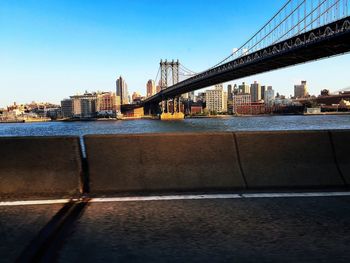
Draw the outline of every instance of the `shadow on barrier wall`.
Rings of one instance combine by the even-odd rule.
[[[79,196],[82,190],[82,180],[81,149],[78,137],[2,137],[0,141],[0,199],[35,198],[33,199],[50,198],[67,198]]]
[[[278,189],[343,188],[349,186],[350,178],[350,156],[348,152],[350,148],[350,131],[346,130],[340,131],[299,131],[216,133],[135,134],[131,135],[84,135],[86,158],[82,158],[81,148],[78,137],[10,137],[0,138],[0,199],[33,198],[52,198],[75,197],[84,193],[94,195],[110,195],[131,192],[161,192],[202,191]]]
[[[349,155],[344,154],[350,142],[350,131],[270,131],[263,132],[162,134],[118,135],[89,135],[84,137],[89,168],[91,194],[105,194],[119,192],[150,191],[187,191],[265,189],[342,188],[347,186],[349,181]]]

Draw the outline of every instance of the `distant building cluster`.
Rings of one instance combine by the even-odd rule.
[[[18,104],[15,102],[11,105],[10,105],[3,109],[0,109],[0,121],[17,121],[21,122],[26,121],[40,121],[49,120],[56,117],[60,111],[60,106],[55,104],[44,102],[45,103],[33,102],[25,104]]]
[[[225,90],[223,84],[219,84],[205,91],[200,91],[195,95],[194,91],[186,93],[181,95],[180,110],[186,114],[193,115],[212,115],[221,114],[252,115],[278,113],[301,113],[314,114],[327,111],[350,111],[350,91],[343,90],[337,94],[332,94],[326,89],[322,90],[319,96],[310,96],[308,92],[307,81],[303,80],[298,84],[294,85],[294,96],[287,97],[275,92],[272,86],[262,85],[256,81],[250,84],[243,82],[239,85],[235,84],[228,84]],[[116,79],[115,86],[115,92],[110,91],[106,92],[86,92],[82,94],[73,95],[68,98],[61,101],[60,105],[56,105],[51,103],[39,103],[35,102],[24,104],[20,104],[14,103],[6,108],[0,110],[0,122],[15,121],[42,121],[54,119],[77,119],[102,118],[115,118],[121,115],[121,111],[122,105],[131,104],[139,104],[146,98],[151,97],[161,91],[161,86],[159,82],[157,86],[155,81],[151,79],[146,82],[146,96],[142,96],[139,92],[134,91],[130,97],[127,84],[124,77],[120,76]],[[125,117],[135,117],[136,110],[131,113],[125,112]],[[142,116],[144,111],[142,108],[137,111],[137,115]],[[169,101],[170,108],[174,102]]]
[[[287,98],[284,96],[277,93],[276,96],[274,89],[270,86],[262,85],[256,81],[250,85],[244,82],[238,85],[236,84],[229,84],[226,91],[224,91],[223,84],[216,85],[213,89],[209,89],[204,92],[199,92],[197,96],[194,98],[192,103],[195,107],[196,112],[198,112],[198,106],[201,105],[203,109],[202,113],[206,112],[209,114],[226,114],[253,115],[278,112],[288,107],[302,106],[298,99],[306,98],[308,97],[306,81],[302,81],[300,85],[295,85],[295,96],[291,98]],[[189,108],[189,109],[192,114],[192,108]]]
[[[115,117],[118,112],[120,112],[121,102],[121,98],[112,92],[94,92],[90,93],[86,92],[81,95],[72,95],[69,99],[65,99],[61,101],[61,110],[63,118],[90,118],[102,116],[105,117]]]

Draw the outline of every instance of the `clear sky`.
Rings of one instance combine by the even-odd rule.
[[[175,1],[157,0],[110,1],[105,0],[0,0],[0,108],[15,102],[47,101],[57,103],[62,99],[71,95],[87,91],[115,91],[115,79],[120,75],[124,76],[129,86],[129,92],[138,91],[145,95],[145,86],[148,79],[155,79],[160,59],[179,59],[181,63],[194,71],[201,71],[215,64],[228,55],[234,48],[239,46],[252,35],[284,4],[286,0],[252,0],[248,1],[230,0],[179,0]],[[308,80],[310,93],[318,94],[322,88],[337,90],[350,86],[349,66],[350,54],[255,76],[233,82],[238,83],[244,81],[250,83],[257,79],[261,84],[272,85],[280,94],[290,95],[293,91],[293,85],[303,80]]]

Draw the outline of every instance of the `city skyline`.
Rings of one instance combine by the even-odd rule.
[[[200,93],[204,93],[217,89],[218,86],[222,86],[223,89],[227,90],[230,85],[232,87],[237,86],[237,89],[241,90],[241,87],[245,86],[246,90],[239,91],[243,93],[251,94],[253,85],[258,84],[261,88],[265,87],[265,89],[270,87],[274,89],[275,95],[278,94],[287,98],[301,98],[295,95],[295,87],[301,85],[299,84],[303,82],[307,82],[307,95],[311,97],[316,96],[314,97],[320,96],[323,90],[328,90],[330,94],[337,95],[340,90],[319,89],[319,92],[314,94],[309,92],[310,89],[308,80],[299,80],[298,82],[294,83],[292,87],[289,87],[290,92],[288,95],[281,92],[273,86],[268,83],[263,83],[258,80],[254,80],[253,82],[247,82],[242,79],[241,78],[241,82],[233,81],[222,83],[215,85],[209,86],[205,88],[194,91],[194,95],[197,97]],[[41,100],[21,101],[11,100],[13,101],[6,105],[0,105],[0,109],[12,106],[15,104],[19,105],[23,105],[33,103],[50,103],[54,104],[59,105],[62,100],[65,100],[73,96],[82,96],[88,93],[114,93],[118,96],[118,92],[116,92],[116,86],[114,89],[108,90],[86,90],[70,94],[63,97],[57,102],[46,100]],[[134,91],[132,95],[138,95],[139,97],[146,98],[146,95],[149,81],[154,81],[149,79],[145,86],[143,91],[138,90]],[[128,81],[121,76],[119,76],[115,82],[115,87],[117,81],[121,78],[124,83]],[[134,103],[131,97],[131,93],[127,96],[131,99],[129,103]],[[186,99],[188,99],[186,92],[183,96]],[[345,90],[350,91],[350,86]],[[126,90],[128,88],[126,84]],[[259,100],[265,100],[260,98]]]
[[[120,1],[104,1],[104,6],[90,1],[78,2],[63,1],[57,2],[29,1],[19,3],[11,1],[1,1],[0,6],[1,17],[0,22],[0,32],[2,36],[0,50],[2,79],[0,77],[0,108],[15,102],[46,101],[57,103],[68,94],[80,93],[85,90],[115,90],[115,78],[120,75],[124,76],[129,86],[129,95],[136,91],[145,96],[145,83],[150,79],[155,79],[160,59],[179,59],[191,70],[198,72],[212,66],[232,51],[233,48],[239,46],[266,22],[266,18],[271,17],[285,1],[263,1],[241,2],[223,1],[213,6],[210,1],[203,2],[199,5],[195,2],[187,3],[185,8],[173,8],[173,3],[161,4],[138,1],[132,3]],[[252,83],[256,80],[263,85],[272,85],[274,89],[287,96],[293,95],[293,86],[304,79],[308,80],[310,94],[319,94],[321,89],[339,90],[350,86],[349,81],[342,76],[347,76],[347,66],[350,61],[350,54],[345,55],[236,80],[228,83]],[[158,15],[170,9],[179,17],[179,23],[171,29],[159,22]],[[112,15],[115,7],[124,11],[117,17]],[[185,5],[185,1],[180,1],[178,5]],[[250,12],[244,12],[249,8]]]

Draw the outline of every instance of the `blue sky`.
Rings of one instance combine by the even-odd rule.
[[[62,99],[71,95],[87,91],[115,91],[115,78],[120,75],[126,78],[130,92],[139,91],[144,94],[147,80],[156,76],[160,59],[178,59],[187,67],[195,71],[201,71],[215,64],[228,55],[234,48],[239,46],[252,35],[284,4],[286,0],[254,0],[248,1],[228,0],[212,1],[204,0],[186,1],[136,0],[132,1],[48,0],[0,0],[0,108],[14,102],[23,103],[33,101],[48,101],[57,103]],[[292,94],[294,84],[306,79],[309,83],[310,92],[318,94],[321,89],[337,90],[350,86],[350,78],[348,72],[350,61],[350,54],[268,73],[236,81],[234,83],[245,81],[249,83],[255,80],[267,85],[272,85],[276,91],[286,95]]]

